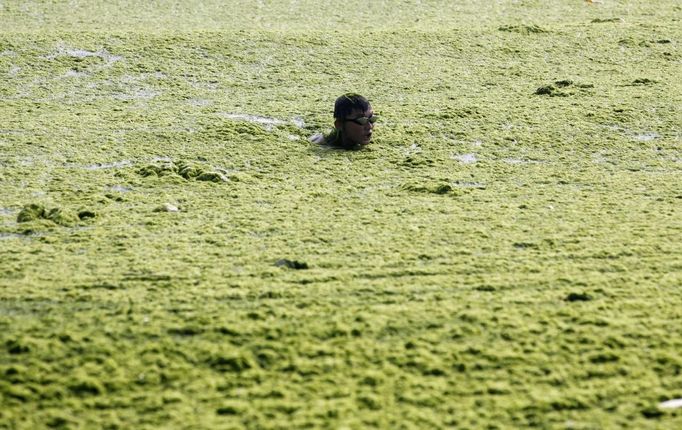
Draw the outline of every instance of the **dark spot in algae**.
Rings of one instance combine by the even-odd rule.
[[[377,374],[378,375],[373,375],[365,376],[365,377],[361,379],[360,384],[365,385],[373,387],[379,386],[381,381],[381,376]]]
[[[284,267],[296,270],[304,270],[309,268],[308,264],[306,262],[302,262],[295,260],[283,259],[281,259],[276,261],[275,266],[280,267]]]
[[[16,399],[22,402],[26,402],[32,398],[32,392],[28,389],[22,386],[18,385],[13,385],[4,389],[4,393],[7,397]]]
[[[539,247],[537,244],[528,242],[517,242],[513,244],[514,248],[521,249],[539,249]]]
[[[20,370],[21,369],[14,366],[7,368],[4,373],[6,377],[11,378],[21,374],[23,372]]]
[[[172,335],[187,336],[192,336],[200,334],[205,331],[199,327],[189,326],[182,327],[172,328],[168,330],[168,333]]]
[[[125,199],[121,196],[108,193],[104,196],[108,199],[113,200],[119,202],[125,201],[123,200]]]
[[[660,410],[654,407],[648,407],[644,409],[641,412],[644,417],[648,419],[655,419],[661,417],[664,413]]]
[[[615,362],[619,361],[619,356],[616,355],[612,353],[600,353],[593,356],[589,359],[591,363],[598,364]]]
[[[77,395],[83,396],[90,395],[97,395],[101,394],[104,390],[100,383],[98,381],[87,379],[83,379],[70,385],[69,388],[70,391]]]
[[[452,191],[452,187],[450,185],[446,184],[443,184],[439,185],[432,191],[436,194],[445,194],[451,191]]]
[[[241,413],[241,409],[234,405],[228,405],[220,407],[215,412],[219,415],[238,415]]]
[[[582,400],[578,398],[573,398],[569,397],[564,399],[553,401],[550,403],[550,407],[556,411],[571,410],[583,410],[588,408],[588,404]]]
[[[549,95],[551,96],[555,94],[556,89],[555,87],[551,85],[546,85],[548,86],[543,86],[538,88],[535,92],[536,95]]]
[[[253,366],[250,360],[242,356],[218,356],[210,359],[209,365],[214,369],[223,372],[229,372],[240,373],[247,370],[252,368]]]
[[[223,335],[230,336],[237,336],[241,333],[240,332],[231,328],[223,326],[216,329],[215,331]]]
[[[31,350],[30,346],[24,341],[20,339],[19,340],[15,339],[10,339],[5,343],[7,350],[11,354],[22,354],[30,352]]]
[[[417,348],[417,344],[412,341],[409,341],[404,344],[405,349],[412,350],[410,349],[415,349]]]
[[[105,282],[90,284],[85,285],[81,285],[81,288],[87,289],[91,288],[95,289],[114,290],[115,290],[121,287],[121,286],[116,284],[110,283],[105,281]]]
[[[639,79],[635,79],[632,83],[632,85],[651,85],[657,83],[657,81],[646,78],[637,78]]]
[[[83,220],[96,217],[96,213],[92,211],[88,210],[83,210],[78,213],[78,218],[81,220]]]
[[[577,84],[570,80],[567,79],[563,80],[556,81],[552,84],[547,85],[537,88],[534,94],[539,95],[546,95],[552,97],[565,97],[576,94],[573,92],[567,92],[559,90],[561,89],[566,89],[570,87],[574,87],[584,91],[588,89],[594,88],[594,84]]]
[[[578,301],[589,301],[594,300],[592,296],[586,293],[577,293],[573,292],[571,293],[570,293],[566,296],[565,301],[573,302]]]
[[[361,395],[357,399],[359,406],[363,409],[376,410],[380,410],[382,407],[380,400],[376,396],[369,394]]]
[[[409,167],[429,166],[434,164],[434,160],[427,158],[422,157],[424,156],[415,156],[411,155],[406,157],[401,163],[401,165]]]
[[[443,195],[455,192],[453,188],[450,184],[437,183],[435,184],[405,184],[401,187],[407,191],[425,193],[429,193]]]
[[[622,20],[623,19],[619,17],[615,17],[613,18],[596,18],[590,21],[592,23],[604,23],[621,22]]]
[[[72,424],[68,419],[64,417],[59,416],[57,417],[53,417],[49,419],[46,423],[48,427],[58,429],[65,429],[70,428],[70,424]]]
[[[279,358],[277,353],[273,350],[263,350],[258,352],[257,352],[255,356],[258,363],[262,368],[267,369],[273,366],[277,362]]]
[[[498,28],[499,31],[510,32],[522,34],[536,34],[547,33],[547,31],[539,26],[534,24],[529,25],[523,24],[516,25],[510,25],[502,26]]]

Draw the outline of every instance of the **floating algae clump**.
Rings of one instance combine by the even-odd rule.
[[[226,176],[219,172],[205,172],[196,177],[196,179],[200,181],[221,182],[225,182],[228,180]]]
[[[215,171],[210,171],[192,163],[180,161],[177,164],[171,161],[165,161],[159,164],[154,164],[148,165],[139,169],[137,173],[145,177],[154,176],[160,177],[170,175],[177,175],[187,180],[193,180],[215,182],[227,182],[228,180],[225,174]]]
[[[71,225],[76,222],[76,218],[71,214],[63,211],[59,208],[53,208],[48,211],[45,218],[54,222],[57,224],[65,226]]]
[[[422,193],[443,194],[452,194],[454,190],[450,184],[436,182],[438,183],[412,184],[413,183],[403,184],[401,188],[407,191]]]
[[[176,206],[169,203],[165,203],[165,204],[159,206],[153,209],[153,212],[178,212],[180,209]]]
[[[182,162],[178,163],[177,169],[178,167],[177,173],[181,176],[186,179],[196,178],[204,173],[203,170],[193,164]]]
[[[220,172],[214,171],[207,171],[195,165],[181,161],[178,164],[178,174],[187,180],[191,179],[195,179],[200,181],[219,182],[225,182],[228,180],[226,176]]]
[[[36,204],[28,204],[20,211],[17,217],[17,222],[21,223],[28,222],[36,220],[43,219],[46,211],[44,206]]]
[[[541,27],[537,25],[533,24],[528,25],[524,24],[520,24],[518,25],[507,25],[499,27],[498,30],[501,31],[517,33],[524,34],[534,34],[547,33],[547,31]]]
[[[304,270],[309,268],[308,264],[305,262],[303,262],[295,260],[283,259],[279,259],[275,264],[275,266],[280,267],[284,267],[297,270]]]
[[[556,87],[552,85],[547,85],[538,88],[535,93],[537,95],[547,95],[553,97],[557,96],[564,97],[568,95],[569,94],[559,91],[558,91]]]
[[[173,162],[169,161],[158,164],[151,164],[143,167],[138,170],[139,174],[145,177],[152,176],[165,176],[171,174],[178,174],[178,168]]]
[[[67,226],[74,224],[77,220],[75,216],[58,208],[47,209],[43,206],[38,204],[28,204],[20,211],[17,217],[17,222],[22,223],[41,220],[48,220],[53,222],[58,225]]]
[[[574,92],[568,91],[562,91],[559,89],[566,89],[569,87],[573,87],[583,92],[589,89],[594,88],[594,85],[590,84],[576,84],[571,80],[566,79],[562,80],[556,81],[552,84],[547,85],[539,87],[535,92],[536,95],[547,95],[551,97],[564,97],[574,95]]]

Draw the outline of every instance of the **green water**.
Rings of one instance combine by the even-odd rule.
[[[670,429],[682,426],[682,411],[658,408],[659,402],[682,397],[682,240],[682,52],[682,8],[674,1],[494,1],[349,1],[342,6],[310,1],[240,1],[224,2],[0,2],[0,429],[180,428],[233,429],[426,429],[451,428]],[[348,90],[366,94],[380,118],[370,147],[352,152],[324,149],[307,142],[312,133],[329,131],[334,98]]]

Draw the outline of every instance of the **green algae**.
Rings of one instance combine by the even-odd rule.
[[[214,182],[228,182],[228,174],[218,171],[208,171],[202,166],[182,161],[179,161],[177,164],[171,161],[164,161],[160,163],[151,164],[138,169],[137,173],[145,177],[154,176],[161,177],[169,175],[176,175],[188,180],[192,180]],[[234,180],[239,180],[237,176]]]
[[[529,25],[525,24],[516,24],[514,25],[507,25],[499,27],[498,30],[506,32],[513,32],[523,34],[535,34],[546,33],[547,31],[541,27],[537,25],[533,24]]]
[[[207,1],[197,8],[166,2],[121,8],[121,3],[3,2],[0,8],[0,149],[0,329],[0,428],[672,428],[681,426],[681,412],[656,407],[663,400],[682,397],[680,341],[674,334],[680,316],[680,152],[679,7],[672,2],[425,2],[388,6],[383,2],[349,2],[341,16],[314,2],[233,3]],[[351,89],[367,95],[381,116],[372,145],[355,153],[309,145],[307,136],[329,129],[334,97]],[[557,97],[534,94],[537,88],[550,85]],[[41,202],[20,216],[28,202]]]
[[[94,216],[94,214],[90,215],[90,212],[79,212],[78,217],[75,215],[63,210],[60,208],[54,208],[48,209],[39,204],[29,204],[24,206],[17,216],[17,223],[25,223],[34,221],[47,220],[62,226],[72,226],[77,220]]]
[[[275,265],[278,267],[284,267],[297,270],[301,270],[308,269],[309,267],[307,263],[296,260],[284,259],[280,259],[276,261]]]
[[[576,94],[576,91],[571,91],[574,89],[585,92],[586,90],[594,88],[594,84],[577,84],[570,80],[560,80],[551,84],[540,87],[535,91],[535,95],[546,95],[552,97],[568,97]]]

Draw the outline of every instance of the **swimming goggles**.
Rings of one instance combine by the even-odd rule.
[[[365,125],[369,122],[369,123],[374,124],[377,120],[378,119],[376,115],[372,115],[369,117],[360,117],[349,119],[344,119],[344,121],[348,121],[356,123],[356,124],[364,126]]]

